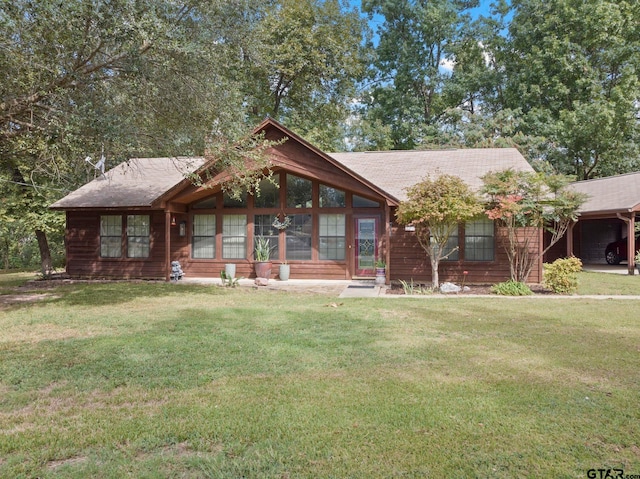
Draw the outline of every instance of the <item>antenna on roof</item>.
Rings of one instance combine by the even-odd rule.
[[[102,145],[101,156],[98,162],[94,164],[92,162],[92,158],[89,156],[86,157],[84,161],[92,166],[95,170],[99,170],[101,174],[102,177],[106,177],[105,174],[105,168],[106,158],[104,154],[104,145]]]

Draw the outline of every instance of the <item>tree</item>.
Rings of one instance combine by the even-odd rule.
[[[482,213],[482,206],[476,194],[458,177],[450,175],[442,175],[434,179],[427,178],[408,189],[407,194],[408,199],[402,202],[395,213],[399,224],[415,226],[415,234],[420,244],[430,258],[432,274],[432,285],[434,289],[439,287],[439,262],[453,253],[458,247],[447,250],[446,246],[449,238],[457,228],[459,224],[472,219]]]
[[[640,82],[637,75],[640,70],[640,2],[623,0],[511,0],[512,17],[504,46],[494,52],[503,71],[503,107],[522,111],[523,121],[522,133],[546,138],[548,146],[545,156],[559,172],[575,175],[579,180],[636,170],[640,165],[640,151],[637,146],[640,136]]]
[[[546,252],[563,237],[569,226],[577,220],[579,207],[585,200],[585,196],[565,187],[572,178],[562,175],[548,175],[543,173],[508,170],[489,173],[483,177],[483,188],[482,193],[487,195],[489,199],[486,208],[487,217],[495,221],[499,221],[506,230],[506,237],[503,244],[510,263],[510,273],[512,281],[526,282],[533,268]],[[540,228],[551,233],[549,244],[543,248],[538,244]]]
[[[295,125],[295,129],[320,148],[331,151],[344,147],[344,130],[338,126],[349,116],[349,103],[355,97],[357,84],[365,72],[366,49],[363,45],[367,31],[365,22],[356,11],[343,8],[339,0],[277,0],[264,14],[256,28],[260,41],[258,46],[246,56],[244,61],[246,101],[253,119],[261,119],[268,115],[287,125]]]
[[[418,1],[414,0],[392,1],[369,0],[363,2],[363,10],[370,15],[382,15],[385,21],[379,29],[379,41],[373,67],[375,85],[364,97],[364,103],[368,105],[365,116],[368,121],[391,125],[394,149],[412,149],[424,143],[438,144],[441,133],[438,122],[446,108],[459,105],[461,95],[444,95],[447,83],[451,81],[451,74],[445,64],[452,61],[460,45],[456,46],[469,24],[470,19],[467,10],[478,5],[477,0],[442,0]]]

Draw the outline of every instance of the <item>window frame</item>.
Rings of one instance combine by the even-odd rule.
[[[100,215],[99,219],[100,247],[100,259],[106,259],[123,258],[123,230],[122,215]],[[103,234],[104,228],[103,219],[118,219],[118,221],[113,224],[107,224],[107,229],[111,227],[116,227],[120,230],[118,234]],[[117,250],[119,254],[109,255],[104,255],[103,252],[105,248],[112,248],[116,243],[118,246]],[[103,244],[103,238],[117,238],[117,244],[114,239],[114,244]]]
[[[192,215],[192,226],[191,249],[191,259],[216,259],[216,236],[217,231],[216,218],[216,214],[206,213],[197,213]],[[197,256],[195,252],[199,249],[196,245],[196,240],[204,240],[207,239],[213,243],[210,245],[206,245],[206,247],[212,247],[213,251],[213,256]],[[197,230],[200,225],[206,228],[211,226],[213,230],[213,234],[196,234],[202,232]],[[198,218],[208,218],[213,220],[208,224],[199,225]]]
[[[147,214],[146,215],[136,214],[127,214],[127,221],[126,231],[127,241],[127,258],[132,259],[146,259],[150,257],[151,241],[151,216]],[[139,248],[144,253],[141,255],[133,255]],[[141,224],[136,223],[140,220],[142,220]],[[144,220],[146,217],[146,225]]]

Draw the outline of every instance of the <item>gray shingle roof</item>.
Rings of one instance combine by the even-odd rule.
[[[458,176],[472,188],[478,191],[482,185],[481,177],[487,173],[511,168],[518,171],[534,171],[517,149],[511,148],[488,148],[486,149],[468,149],[372,152],[350,153],[330,153],[329,155],[359,175],[401,201],[406,199],[406,188],[415,184],[428,175],[434,177],[440,174],[449,174]]]
[[[121,164],[106,172],[104,177],[100,176],[50,206],[54,209],[89,208],[144,207],[150,207],[152,202],[168,190],[185,178],[185,174],[194,171],[204,163],[204,158],[179,158],[135,158]]]
[[[634,210],[640,206],[640,172],[626,174],[572,183],[570,187],[589,196],[580,209],[580,214],[591,214],[609,212],[621,212]]]
[[[481,178],[485,173],[511,168],[518,170],[532,171],[531,167],[517,149],[492,149],[466,149],[444,150],[331,153],[331,157],[393,198],[401,201],[406,199],[406,188],[415,184],[428,175],[451,174],[458,176],[476,190],[482,186]],[[121,164],[107,172],[104,177],[99,177],[50,206],[55,209],[149,207],[154,201],[184,179],[186,173],[194,171],[205,163],[202,157],[190,158],[175,158],[137,158]]]

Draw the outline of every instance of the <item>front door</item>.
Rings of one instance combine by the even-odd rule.
[[[377,250],[377,244],[378,218],[374,217],[355,218],[355,275],[360,276],[371,277],[375,276],[375,265]]]

